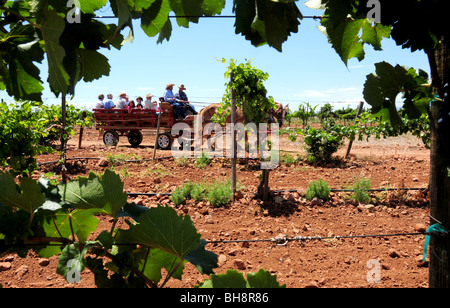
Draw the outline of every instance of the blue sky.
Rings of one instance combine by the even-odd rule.
[[[68,103],[84,108],[92,108],[99,93],[112,93],[115,100],[121,91],[126,91],[131,99],[151,93],[158,97],[163,95],[166,83],[176,83],[175,88],[182,83],[186,86],[189,99],[200,109],[203,105],[220,101],[224,91],[226,65],[216,59],[232,58],[240,62],[250,59],[255,67],[269,73],[269,78],[265,84],[269,94],[276,100],[289,105],[291,110],[297,110],[301,102],[309,102],[313,105],[322,105],[329,101],[337,108],[356,106],[363,98],[362,91],[366,76],[375,70],[374,64],[382,61],[423,69],[429,73],[429,68],[426,55],[422,52],[412,53],[396,45],[391,38],[382,41],[383,51],[374,51],[372,47],[366,47],[366,58],[361,62],[355,59],[350,60],[347,68],[331,47],[326,38],[317,28],[319,21],[312,19],[303,19],[298,33],[292,34],[284,44],[282,53],[268,46],[254,47],[243,36],[235,34],[234,18],[202,18],[197,25],[191,23],[189,28],[180,28],[172,18],[173,29],[171,39],[160,44],[156,43],[157,38],[148,38],[140,28],[138,20],[134,25],[135,35],[133,43],[126,43],[121,50],[101,51],[109,60],[111,67],[110,75],[89,83],[81,82],[77,84],[75,98]],[[320,15],[321,11],[308,9],[301,0],[297,4],[303,15]],[[48,103],[59,103],[61,99],[57,99],[47,89],[43,95]],[[228,0],[222,15],[232,15],[232,1]],[[102,15],[110,15],[106,10]],[[128,30],[124,30],[124,36],[128,34]],[[117,22],[113,19],[107,22]]]

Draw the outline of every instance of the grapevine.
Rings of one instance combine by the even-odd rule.
[[[422,114],[418,119],[410,119],[405,114],[402,120],[402,125],[398,126],[394,126],[387,122],[379,122],[370,112],[363,112],[357,119],[354,124],[346,125],[337,124],[333,119],[324,120],[321,129],[317,129],[307,126],[303,129],[284,128],[281,133],[287,134],[291,141],[295,141],[299,135],[303,135],[306,149],[309,155],[308,159],[310,162],[321,161],[327,161],[331,159],[331,155],[337,151],[339,147],[343,145],[344,137],[352,141],[357,140],[361,141],[368,140],[372,137],[377,139],[395,137],[409,133],[421,139],[427,149],[430,147],[431,138],[430,133],[430,121],[427,114]]]
[[[0,143],[2,146],[0,149],[0,167],[8,168],[16,174],[24,174],[29,175],[38,168],[35,158],[37,155],[54,151],[53,145],[60,137],[62,128],[61,124],[62,118],[61,106],[53,105],[48,106],[38,102],[20,102],[13,104],[9,104],[2,102],[0,106]],[[90,125],[91,121],[91,117],[82,118],[80,110],[72,105],[68,105],[66,109],[66,114],[67,124],[64,130],[64,134],[68,137],[74,135],[74,126],[79,125],[83,126]]]

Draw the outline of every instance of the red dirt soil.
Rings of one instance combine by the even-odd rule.
[[[207,202],[187,201],[184,205],[176,206],[165,195],[129,197],[131,201],[147,206],[154,206],[158,203],[174,207],[180,214],[188,214],[204,240],[242,240],[269,239],[279,236],[343,236],[424,232],[429,223],[429,198],[420,190],[371,193],[372,201],[364,205],[351,200],[350,193],[338,192],[332,193],[331,200],[323,203],[306,201],[303,195],[310,181],[322,178],[334,189],[349,188],[361,177],[372,180],[372,188],[427,188],[429,179],[429,151],[413,136],[365,142],[354,142],[349,160],[342,159],[348,146],[342,147],[336,156],[336,161],[326,166],[314,166],[301,161],[288,166],[282,163],[270,173],[269,185],[271,190],[297,190],[289,193],[273,194],[269,201],[263,202],[252,197],[259,183],[260,170],[258,162],[240,160],[237,169],[237,179],[242,188],[235,203],[215,209]],[[424,244],[424,235],[407,235],[288,242],[285,246],[268,242],[254,242],[209,244],[205,247],[219,256],[219,267],[215,269],[216,275],[236,268],[244,273],[255,272],[262,268],[277,276],[279,282],[289,288],[318,287],[328,288],[371,287],[379,288],[428,287],[428,265],[421,261]],[[200,169],[192,158],[187,166],[179,166],[173,157],[154,161],[132,162],[120,162],[111,167],[123,177],[126,192],[168,193],[187,181],[201,181],[226,180],[230,178],[231,170],[230,160],[216,158],[204,169]],[[95,287],[93,276],[87,268],[81,275],[81,283],[69,285],[62,276],[56,274],[57,257],[42,259],[30,252],[27,258],[10,255],[0,257],[0,284],[5,288],[64,288]],[[83,136],[82,149],[78,149],[78,135],[73,136],[69,143],[67,158],[90,157],[107,158],[111,155],[124,154],[130,159],[152,159],[154,135],[144,133],[144,141],[138,148],[132,148],[123,136],[117,147],[104,147],[97,130],[86,129]],[[91,171],[102,173],[106,167],[98,166],[99,160],[82,159],[68,161],[70,177],[85,176]],[[182,280],[171,279],[166,287],[193,287],[208,277],[187,263]],[[283,135],[280,145],[281,153],[298,157],[304,154],[302,141],[291,142]],[[381,283],[368,283],[368,260],[377,259],[381,266]],[[42,174],[52,172],[58,176],[58,164],[43,165],[34,175],[37,179]],[[58,160],[58,154],[38,156],[38,163]],[[100,217],[99,232],[110,227],[109,218]],[[157,151],[157,157],[169,156],[171,151]]]

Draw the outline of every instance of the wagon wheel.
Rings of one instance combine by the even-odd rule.
[[[110,146],[115,146],[118,144],[119,140],[119,136],[117,132],[113,130],[107,130],[103,135],[103,141],[105,145]]]
[[[131,145],[131,146],[136,147],[141,143],[143,139],[143,135],[142,135],[141,131],[137,130],[131,130],[128,134],[128,140]]]
[[[166,150],[171,149],[171,147],[173,140],[172,136],[168,133],[161,133],[163,134],[159,134],[157,138],[157,144],[159,149]]]

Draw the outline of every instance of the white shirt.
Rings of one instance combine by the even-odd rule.
[[[154,106],[152,101],[150,100],[152,99],[148,99],[146,100],[145,100],[144,104],[144,108],[148,109],[155,110],[155,106]]]
[[[99,100],[96,104],[95,107],[96,109],[100,108],[104,108],[104,106],[103,101]]]
[[[119,99],[116,105],[116,108],[122,109],[126,109],[127,107],[126,99],[124,98],[119,98]]]

